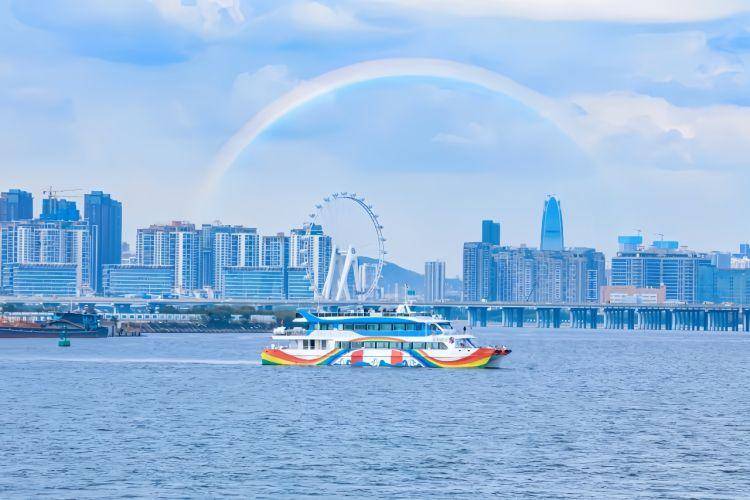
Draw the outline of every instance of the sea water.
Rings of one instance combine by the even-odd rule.
[[[0,339],[0,498],[130,498],[351,496],[456,498],[485,496],[557,498],[648,497],[747,497],[750,493],[750,335],[741,333],[588,331],[489,328],[476,331],[483,341],[513,348],[501,370],[260,366],[259,354],[269,337],[257,334],[172,334],[133,338],[73,339],[71,348],[58,348],[56,339]]]

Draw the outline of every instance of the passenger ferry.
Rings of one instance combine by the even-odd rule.
[[[406,367],[453,368],[496,368],[511,351],[504,346],[477,346],[473,334],[455,331],[449,322],[434,316],[422,316],[412,313],[408,305],[401,305],[394,311],[378,311],[374,310],[315,314],[305,310],[300,310],[293,322],[294,328],[281,327],[274,330],[273,341],[282,345],[273,344],[261,352],[262,364],[272,365],[319,366],[324,365]]]

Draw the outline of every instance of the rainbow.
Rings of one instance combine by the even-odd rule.
[[[224,144],[214,158],[205,184],[206,194],[212,194],[225,174],[246,147],[272,125],[294,110],[321,96],[355,84],[381,79],[401,77],[427,77],[459,81],[479,86],[494,92],[504,94],[527,106],[552,123],[576,143],[583,146],[585,141],[580,122],[583,112],[572,104],[552,98],[526,87],[503,75],[482,67],[441,59],[419,58],[392,58],[361,62],[333,70],[301,83],[260,110],[229,139]]]

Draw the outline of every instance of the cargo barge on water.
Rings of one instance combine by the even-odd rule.
[[[63,337],[72,338],[100,338],[107,337],[110,333],[110,329],[100,324],[98,314],[74,313],[70,312],[57,315],[48,321],[40,322],[33,322],[0,320],[0,338],[59,338]]]

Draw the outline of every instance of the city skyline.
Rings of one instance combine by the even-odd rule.
[[[23,187],[11,187],[2,192],[3,196],[0,200],[0,221],[8,210],[6,197],[23,197],[22,220],[31,216],[42,221],[67,220],[72,221],[89,219],[92,214],[100,220],[102,216],[92,209],[88,199],[97,200],[95,207],[103,203],[113,203],[118,215],[113,215],[117,229],[115,234],[110,228],[103,235],[109,239],[108,249],[120,248],[123,242],[133,249],[137,247],[138,233],[147,227],[163,225],[186,224],[198,227],[206,225],[247,227],[268,234],[295,234],[294,226],[266,231],[260,229],[265,226],[262,222],[229,224],[217,219],[203,222],[176,218],[161,220],[154,220],[136,228],[132,240],[128,239],[121,221],[126,218],[127,208],[123,209],[121,202],[110,198],[111,194],[95,190],[85,195],[75,195],[73,199],[44,190],[41,197]],[[541,210],[541,237],[538,232],[536,241],[516,241],[505,238],[505,232],[501,233],[502,220],[483,219],[480,227],[475,229],[475,237],[469,239],[507,247],[524,247],[543,250],[545,233],[553,246],[546,249],[597,248],[577,244],[565,245],[563,233],[564,219],[561,200],[553,195],[547,195]],[[738,238],[730,248],[697,248],[676,239],[665,240],[665,233],[650,233],[642,228],[611,235],[610,246],[613,250],[596,249],[606,254],[608,263],[622,248],[622,238],[638,238],[642,245],[658,247],[666,244],[703,253],[720,252],[730,255],[748,244]],[[433,252],[413,269],[395,259],[388,260],[407,269],[418,272],[423,264],[435,257],[444,262],[450,262],[450,252],[438,255]],[[103,263],[119,264],[120,254],[108,253]],[[455,273],[446,271],[446,277],[460,277],[462,271],[460,263]],[[545,223],[553,228],[545,232]],[[101,277],[97,277],[94,284],[101,282]],[[296,227],[305,226],[304,221]],[[460,254],[460,243],[456,252]],[[97,254],[102,253],[100,248]]]
[[[732,249],[750,230],[741,214],[748,209],[747,147],[750,143],[747,60],[748,14],[732,3],[691,4],[676,12],[663,3],[614,7],[586,2],[569,9],[529,4],[515,11],[500,2],[465,12],[456,1],[429,7],[420,1],[403,10],[387,2],[260,2],[200,0],[191,4],[165,1],[117,3],[118,8],[87,0],[58,0],[49,4],[9,1],[0,6],[3,43],[0,52],[0,77],[3,83],[3,132],[0,136],[6,186],[24,186],[37,194],[50,184],[62,189],[96,186],[131,207],[123,221],[126,241],[134,243],[136,227],[174,219],[256,225],[266,234],[301,224],[311,207],[333,191],[366,188],[387,227],[392,259],[418,271],[436,248],[450,249],[453,241],[475,240],[474,220],[500,220],[507,243],[537,245],[539,200],[552,192],[564,201],[568,244],[595,247],[611,255],[616,249],[615,236],[642,229],[649,239],[661,232],[696,249]],[[429,66],[422,76],[395,76],[367,81],[309,100],[267,127],[238,158],[210,198],[202,202],[211,167],[223,144],[259,111],[306,82],[351,65],[395,58],[442,60],[502,76],[545,103],[529,106],[499,91],[483,89],[463,69],[453,76]],[[573,106],[581,115],[572,127],[549,110]],[[459,272],[460,248],[445,254],[448,276]]]

